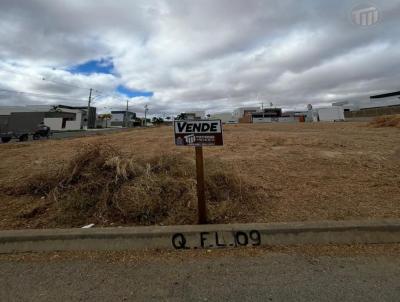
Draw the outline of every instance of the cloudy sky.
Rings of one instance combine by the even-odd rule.
[[[154,114],[195,110],[206,110],[210,112],[228,111],[240,106],[256,106],[263,102],[287,108],[303,108],[306,104],[323,105],[338,100],[364,100],[369,95],[400,90],[400,0],[380,0],[375,3],[359,1],[287,0],[112,0],[0,0],[0,105],[46,104],[53,103],[84,105],[87,101],[90,87],[94,89],[94,105],[101,111],[120,110],[129,97],[131,109],[137,112],[143,111],[143,105],[148,104]],[[377,10],[379,21],[371,26],[358,25],[352,18],[352,11],[373,5]]]

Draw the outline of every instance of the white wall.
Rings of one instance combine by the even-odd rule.
[[[82,109],[77,109],[59,108],[60,111],[65,112],[75,113],[76,117],[74,121],[66,121],[66,127],[62,129],[62,118],[45,118],[44,120],[45,124],[49,126],[53,130],[59,131],[72,130],[80,130],[82,125]],[[0,106],[0,115],[9,115],[13,112],[41,112],[39,111],[47,112],[53,107],[49,105],[28,105],[26,106]]]
[[[269,117],[266,117],[262,118],[253,118],[253,123],[272,123],[276,122],[285,123],[290,123],[299,122],[299,120],[297,118],[293,117],[281,117],[273,118]]]
[[[75,120],[73,121],[67,121],[66,124],[66,128],[62,129],[65,130],[80,130],[84,123],[82,120],[83,110],[79,109],[71,109],[65,108],[61,108],[59,109],[63,112],[75,113],[76,115]],[[86,110],[85,113],[86,115]]]
[[[81,120],[76,120],[74,121],[66,121],[66,125],[64,129],[61,130],[80,130],[81,128]]]
[[[123,113],[119,113],[117,114],[112,114],[111,122],[123,122],[124,120],[125,114]]]
[[[194,113],[196,117],[203,119],[206,117],[205,111],[193,111],[190,113]]]
[[[346,102],[337,102],[332,104],[332,106],[342,107],[344,109],[350,109],[350,111],[357,111],[363,109],[379,107],[384,107],[389,106],[400,105],[400,100],[398,96],[392,96],[394,97],[389,97],[377,99],[372,99],[366,98],[362,100],[358,100]]]
[[[105,128],[110,125],[110,121],[105,119],[104,120],[98,119],[96,121],[96,128],[100,126],[101,128]]]
[[[62,124],[63,118],[44,118],[44,123],[45,125],[50,127],[52,131],[63,131],[80,130],[81,126],[81,120],[67,121],[66,122],[65,128],[62,128]]]
[[[49,127],[52,131],[54,130],[58,131],[63,130],[62,127],[62,118],[44,118],[44,124]]]
[[[205,111],[188,111],[184,112],[181,112],[188,115],[194,115],[194,117],[200,119],[204,119],[206,118],[206,114]]]
[[[216,114],[210,115],[210,119],[221,120],[223,124],[224,123],[237,123],[238,121],[238,119],[231,114],[229,113],[219,113],[221,114]]]
[[[238,108],[233,111],[233,116],[239,119],[240,117],[241,119],[244,115],[244,111],[253,110],[260,110],[260,108],[258,107],[240,107],[242,108]]]
[[[307,113],[306,118],[306,122],[318,122],[318,110],[316,109],[310,109],[312,110],[308,110]]]
[[[316,109],[318,113],[319,119],[320,121],[331,122],[338,121],[342,121],[345,119],[344,116],[344,111],[342,107],[329,107],[327,108],[320,108]]]
[[[74,121],[67,121],[66,123],[66,127],[63,129],[66,130],[80,130],[83,125],[82,124],[82,111],[80,110],[74,110],[76,111],[71,110],[68,112],[72,112],[76,113],[76,117]]]

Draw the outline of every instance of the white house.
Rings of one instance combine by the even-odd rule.
[[[319,121],[331,122],[340,121],[345,121],[344,110],[342,107],[336,106],[337,107],[333,107],[319,108],[315,109],[317,112]]]
[[[367,99],[351,101],[346,101],[336,102],[331,105],[333,106],[338,106],[342,107],[346,111],[355,111],[372,108],[380,108],[389,107],[400,106],[400,90],[399,92],[395,92],[377,95],[371,96]]]
[[[16,112],[54,112],[65,113],[64,115],[59,113],[58,117],[45,117],[43,122],[53,130],[56,131],[63,131],[80,130],[84,128],[87,124],[87,107],[76,107],[60,105],[27,105],[25,106],[0,106],[0,115],[9,115]],[[91,120],[90,118],[90,124],[95,124],[95,117],[93,120],[93,115],[96,116],[96,108],[92,107],[90,109]]]
[[[239,119],[245,116],[246,113],[251,113],[259,111],[261,109],[258,107],[242,107],[235,109],[233,112],[233,117]]]
[[[238,118],[234,117],[232,113],[216,113],[218,114],[214,114],[210,115],[210,119],[214,120],[221,120],[222,123],[227,124],[231,124],[238,123]]]
[[[179,115],[183,116],[184,119],[194,120],[198,120],[205,119],[206,117],[205,111],[190,111],[186,112],[183,112]]]
[[[111,126],[122,127],[127,126],[131,127],[136,118],[136,113],[129,111],[112,111],[111,114],[112,115],[111,122]]]

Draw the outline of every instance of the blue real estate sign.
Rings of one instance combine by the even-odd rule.
[[[222,125],[221,120],[175,120],[174,123],[175,145],[180,146],[223,146],[223,140]]]

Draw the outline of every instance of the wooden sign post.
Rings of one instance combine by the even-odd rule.
[[[175,145],[180,146],[195,146],[196,168],[197,186],[198,208],[198,224],[207,224],[207,210],[205,196],[204,171],[203,146],[223,146],[222,124],[220,120],[174,120]]]
[[[195,148],[196,158],[196,167],[197,185],[198,207],[198,223],[201,224],[206,224],[207,222],[207,212],[205,198],[204,172],[203,149],[204,148],[200,146],[196,146]]]

